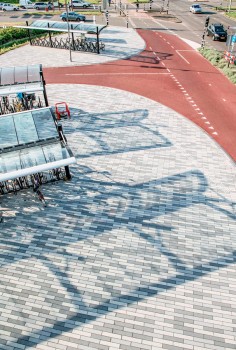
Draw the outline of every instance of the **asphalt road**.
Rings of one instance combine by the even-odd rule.
[[[177,34],[182,38],[194,41],[199,44],[201,44],[206,16],[210,16],[210,23],[221,22],[226,28],[229,26],[236,26],[236,22],[229,19],[219,12],[218,13],[214,11],[214,7],[220,4],[220,1],[215,0],[211,2],[202,2],[200,3],[203,9],[203,14],[194,14],[190,13],[189,8],[192,2],[185,0],[169,0],[169,14],[174,15],[179,19],[178,24],[173,20],[158,17],[143,16],[143,9],[149,10],[149,4],[144,5],[140,3],[140,13],[135,17],[130,14],[129,18],[133,17],[129,22],[129,27],[148,29],[167,30],[171,30]],[[4,23],[15,22],[24,22],[27,20],[30,22],[37,19],[60,20],[59,15],[50,16],[45,11],[45,15],[38,16],[34,15],[26,15],[27,10],[21,10],[18,12],[0,12],[0,22]],[[114,4],[110,7],[109,24],[120,26],[127,26],[127,18],[124,16],[117,16],[117,12],[114,14]],[[205,35],[206,46],[212,48],[223,51],[227,48],[225,42],[211,41],[213,40]],[[159,10],[163,3],[163,0],[154,0],[152,4],[152,10]],[[107,22],[104,14],[101,15],[96,17],[96,22],[105,24]],[[93,21],[93,16],[86,15],[88,21]],[[133,5],[128,6],[131,11],[136,7]],[[35,11],[30,9],[29,12],[33,12]],[[80,9],[76,12],[82,12]],[[223,5],[227,5],[226,1]]]
[[[174,109],[201,127],[222,146],[231,157],[236,161],[236,150],[234,146],[236,130],[236,104],[235,100],[236,92],[236,87],[215,68],[178,37],[185,38],[200,44],[206,16],[206,11],[200,15],[194,15],[188,11],[191,3],[181,0],[176,0],[171,9],[182,22],[169,21],[151,17],[144,12],[130,11],[130,24],[135,28],[143,28],[139,31],[146,43],[146,50],[138,57],[133,57],[129,60],[117,61],[107,64],[81,67],[44,69],[47,83],[72,83],[109,86],[136,93],[150,98]],[[112,25],[126,26],[126,17],[119,17],[111,13],[109,20]],[[221,14],[211,14],[211,20],[231,24],[229,20],[224,18]],[[221,50],[225,50],[225,43],[213,42],[207,38],[207,46],[213,46]],[[96,16],[97,22],[105,24],[105,16]],[[16,13],[12,19],[19,18],[20,14]],[[112,72],[119,72],[123,74],[114,76]],[[79,75],[69,76],[71,71]],[[127,78],[131,73],[132,79]],[[53,20],[59,19],[55,16]],[[154,74],[144,74],[148,72]],[[205,5],[201,6],[205,9]]]
[[[138,30],[146,43],[146,49],[139,56],[134,56],[129,59],[103,64],[88,66],[49,68],[45,68],[44,72],[47,84],[58,84],[62,83],[87,84],[112,87],[136,93],[161,103],[173,109],[197,124],[219,143],[232,158],[236,161],[236,150],[234,146],[236,130],[236,103],[235,99],[236,93],[236,87],[214,67],[197,52],[175,35],[164,32],[149,30]]]

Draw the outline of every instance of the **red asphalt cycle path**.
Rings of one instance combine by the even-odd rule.
[[[203,129],[220,144],[229,155],[236,161],[236,87],[214,67],[197,52],[176,36],[161,32],[146,30],[137,30],[146,43],[146,49],[139,55],[123,60],[114,61],[102,64],[83,66],[48,68],[44,68],[45,81],[49,84],[86,84],[110,87],[132,92],[151,99],[169,107],[191,120]]]

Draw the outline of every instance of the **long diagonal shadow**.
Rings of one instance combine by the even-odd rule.
[[[168,278],[161,280],[157,283],[142,286],[137,288],[130,294],[120,294],[120,296],[106,300],[101,304],[97,306],[88,308],[79,312],[74,316],[63,321],[55,322],[51,328],[47,326],[38,331],[33,332],[26,336],[19,338],[17,342],[18,344],[25,345],[25,349],[31,346],[36,346],[35,342],[30,341],[30,338],[37,338],[42,334],[44,334],[44,341],[48,340],[70,331],[79,326],[93,321],[101,316],[118,309],[121,305],[126,307],[150,297],[157,296],[161,293],[181,285],[187,282],[195,281],[195,280],[208,274],[235,263],[236,261],[236,251],[219,259],[214,260],[208,264],[201,264],[192,268],[186,268],[184,272]],[[11,342],[7,345],[11,346]],[[39,338],[38,343],[41,342]],[[120,306],[116,303],[119,302]],[[134,296],[135,293],[138,296]],[[77,325],[74,325],[76,321]]]
[[[153,128],[150,122],[147,125],[148,110],[144,109],[138,109],[134,110],[126,110],[118,112],[96,113],[80,113],[79,124],[78,130],[81,135],[92,140],[92,143],[95,145],[91,151],[86,151],[84,154],[81,149],[75,151],[74,154],[84,158],[96,155],[109,154],[116,154],[134,151],[144,150],[165,147],[171,147],[172,145],[169,139],[160,132],[157,128]],[[71,111],[72,115],[78,115],[79,110],[74,107]],[[137,130],[141,130],[142,139],[136,138]],[[67,128],[66,134],[74,133],[74,128]],[[125,144],[121,141],[125,138],[128,140]],[[115,146],[114,144],[114,138],[118,140]],[[127,132],[129,136],[127,138]]]
[[[44,334],[44,340],[57,336],[65,332],[72,330],[82,324],[90,322],[124,305],[128,306],[147,297],[153,296],[189,281],[193,281],[210,273],[235,262],[236,258],[236,252],[211,261],[207,264],[200,264],[191,268],[186,266],[182,260],[167,248],[161,238],[160,230],[170,231],[171,228],[151,222],[152,218],[163,215],[163,203],[159,202],[160,196],[165,197],[165,204],[180,202],[179,206],[174,205],[169,206],[172,213],[181,208],[197,203],[207,205],[225,214],[235,220],[235,215],[228,210],[223,209],[212,203],[212,198],[204,195],[208,185],[204,174],[197,170],[194,170],[141,184],[130,185],[108,181],[106,182],[90,180],[91,171],[85,169],[85,176],[81,180],[89,189],[97,186],[108,186],[108,190],[103,195],[97,194],[94,200],[99,203],[105,199],[104,207],[107,207],[106,200],[113,197],[129,199],[129,205],[118,208],[119,217],[113,221],[122,227],[127,225],[126,213],[136,207],[136,201],[140,202],[142,217],[139,221],[143,227],[153,227],[158,235],[154,237],[140,229],[135,216],[130,215],[129,222],[133,223],[133,232],[148,242],[168,259],[177,272],[174,276],[161,279],[158,283],[149,284],[133,289],[131,293],[122,294],[119,290],[109,299],[103,300],[98,306],[90,306],[86,304],[79,290],[71,283],[69,274],[67,273],[68,265],[65,270],[61,270],[43,254],[40,256],[31,251],[30,245],[45,248],[45,253],[51,251],[60,254],[60,249],[62,249],[62,255],[75,258],[75,254],[71,254],[63,250],[64,244],[61,240],[56,241],[55,247],[48,249],[47,242],[51,238],[51,234],[35,235],[29,244],[13,242],[3,238],[2,242],[14,248],[6,254],[2,254],[1,258],[7,259],[7,264],[28,258],[30,252],[32,257],[40,259],[56,277],[59,282],[67,292],[71,292],[79,302],[79,311],[75,300],[71,300],[76,310],[68,314],[66,319],[52,324],[18,339],[17,343],[27,347],[36,343],[29,340],[33,336],[39,344],[42,340],[37,337]],[[96,214],[92,213],[87,205],[87,199],[85,195],[85,199],[81,201],[81,206],[85,205],[84,214],[93,218],[97,228],[96,235],[106,232],[109,228],[102,222],[96,221]],[[90,234],[88,229],[88,235],[81,237],[74,235],[77,242],[81,239],[89,240]],[[152,201],[141,201],[142,195],[151,196]],[[108,212],[101,221],[114,217]],[[221,196],[217,203],[225,203],[227,200]],[[84,257],[76,256],[80,261]],[[119,305],[115,303],[119,300]]]

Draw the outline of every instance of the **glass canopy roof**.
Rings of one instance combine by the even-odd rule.
[[[18,113],[12,114],[4,115],[0,117],[0,149],[3,149],[7,147],[13,147],[33,142],[37,142],[51,138],[54,138],[58,137],[58,133],[55,124],[52,113],[50,108],[41,108],[41,109],[26,111]]]
[[[4,181],[48,170],[75,163],[76,161],[69,147],[60,140],[55,119],[51,108],[47,107],[18,113],[5,115],[0,117],[0,181]]]
[[[11,85],[29,83],[41,82],[41,76],[42,66],[40,65],[33,65],[29,66],[25,66],[9,67],[4,67],[0,68],[0,86]]]
[[[43,91],[44,88],[43,83],[42,68],[42,64],[38,65],[23,66],[11,67],[4,67],[0,68],[0,96],[8,96],[12,94],[16,94],[20,92],[28,92]]]
[[[68,27],[67,22],[52,21],[48,21],[38,20],[33,22],[29,25],[27,26],[15,26],[13,27],[22,28],[33,29],[37,29],[62,32],[68,32]],[[85,23],[79,23],[69,22],[71,32],[85,32],[91,34],[96,34],[101,32],[106,26],[102,25],[89,24]]]

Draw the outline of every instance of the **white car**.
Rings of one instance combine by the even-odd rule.
[[[86,2],[82,0],[74,0],[70,3],[72,4],[68,7],[71,8],[87,8],[91,6],[91,3]]]
[[[195,13],[193,14],[202,13],[202,9],[200,5],[198,4],[194,4],[190,6],[190,12]]]
[[[3,4],[2,5],[2,10],[5,11],[15,11],[19,10],[19,7],[14,5],[15,4],[5,3]]]

